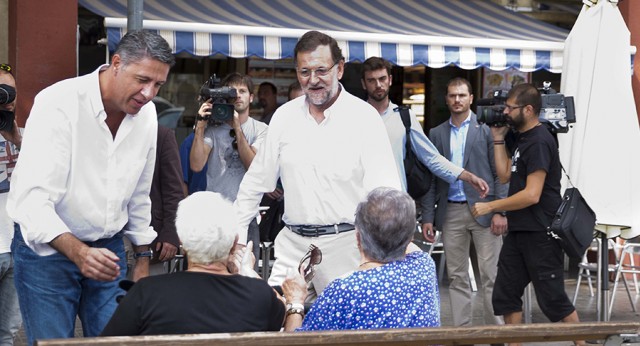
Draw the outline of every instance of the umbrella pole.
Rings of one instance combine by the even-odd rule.
[[[606,232],[600,232],[601,239],[598,260],[597,288],[598,287],[597,305],[598,321],[609,321],[609,289],[608,266],[608,241]]]

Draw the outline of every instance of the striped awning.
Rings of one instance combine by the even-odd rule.
[[[297,39],[308,30],[320,30],[337,39],[348,62],[363,61],[370,56],[381,56],[398,65],[407,66],[422,64],[435,68],[452,65],[471,70],[483,66],[497,71],[513,67],[523,71],[547,70],[557,73],[561,72],[564,42],[568,31],[508,10],[487,0],[234,0],[197,0],[190,1],[144,0],[144,28],[158,31],[170,44],[175,54],[183,52],[197,56],[223,55],[236,58],[253,57],[276,59],[292,57]],[[105,17],[109,47],[112,51],[126,31],[127,0],[79,0],[80,4],[89,10]]]

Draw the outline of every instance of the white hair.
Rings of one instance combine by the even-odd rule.
[[[176,218],[176,230],[191,263],[206,264],[226,260],[234,243],[238,230],[238,220],[236,212],[231,202],[218,193],[207,191],[201,191],[190,195],[179,203]]]

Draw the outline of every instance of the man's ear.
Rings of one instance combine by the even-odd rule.
[[[356,227],[355,232],[357,244],[357,247],[360,248],[361,246],[361,240],[359,231]]]
[[[117,73],[122,66],[122,61],[119,55],[120,54],[114,54],[112,58],[111,65],[114,69],[114,73],[115,71]]]

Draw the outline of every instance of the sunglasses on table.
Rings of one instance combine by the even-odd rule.
[[[314,245],[312,243],[309,247],[309,249],[305,255],[301,260],[299,266],[299,270],[303,275],[304,278],[307,283],[311,281],[315,274],[315,265],[321,264],[322,258],[322,254],[321,249]]]

